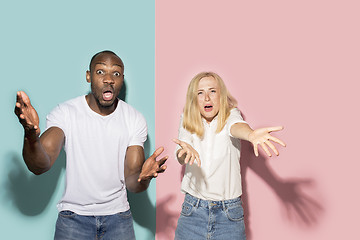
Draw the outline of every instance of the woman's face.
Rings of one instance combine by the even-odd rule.
[[[210,76],[208,77],[203,77],[199,82],[197,94],[198,106],[202,117],[209,123],[216,117],[219,111],[220,105],[220,90],[218,82],[216,81],[214,77]]]

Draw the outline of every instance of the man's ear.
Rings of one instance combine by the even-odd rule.
[[[88,69],[86,72],[86,79],[89,84],[91,81],[90,75],[90,71]]]

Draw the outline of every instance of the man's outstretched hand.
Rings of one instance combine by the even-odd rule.
[[[144,163],[138,179],[138,183],[144,180],[149,180],[157,177],[159,173],[163,173],[166,169],[168,167],[164,164],[168,158],[168,156],[166,156],[162,158],[158,161],[156,161],[156,159],[164,150],[163,146],[159,148],[155,150],[155,151]]]
[[[39,136],[40,135],[39,120],[38,114],[32,105],[28,96],[25,92],[21,91],[20,91],[18,92],[17,93],[17,99],[14,111],[18,118],[20,122],[23,126],[25,131],[25,136],[28,138],[35,138]]]

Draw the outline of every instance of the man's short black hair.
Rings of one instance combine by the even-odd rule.
[[[96,56],[98,56],[100,54],[104,54],[102,53],[108,54],[112,54],[119,58],[121,61],[122,62],[121,58],[116,54],[112,51],[108,50],[104,50],[104,51],[99,52],[94,55],[91,59],[90,61],[89,68],[89,69],[91,73],[91,68],[94,60]],[[123,66],[122,66],[123,68],[125,67]]]

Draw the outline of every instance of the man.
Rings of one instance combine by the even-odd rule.
[[[162,147],[157,149],[145,162],[143,145],[147,136],[147,128],[145,119],[141,114],[129,105],[117,98],[124,80],[124,65],[121,59],[114,53],[110,51],[103,51],[94,55],[90,62],[89,69],[86,73],[86,79],[91,85],[91,93],[75,98],[59,105],[47,116],[47,127],[40,137],[39,120],[38,114],[31,104],[28,96],[22,91],[18,92],[15,112],[24,128],[24,135],[23,158],[29,170],[37,175],[41,174],[49,170],[54,163],[63,146],[66,152],[66,186],[64,194],[57,206],[59,211],[58,219],[56,224],[55,239],[96,239],[100,238],[109,239],[135,239],[132,218],[127,197],[126,188],[133,192],[140,192],[146,190],[151,179],[165,171],[167,156],[156,162],[156,158],[164,151]]]

